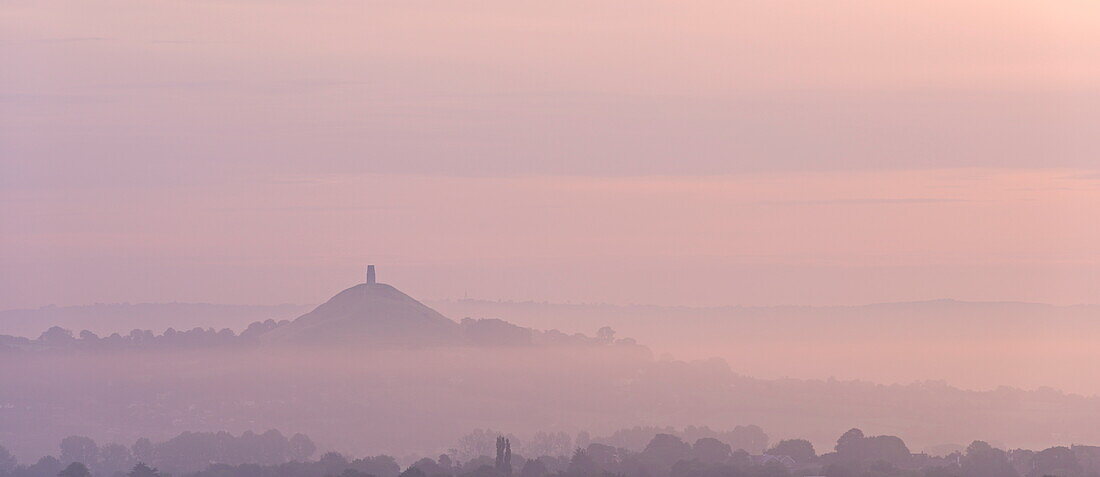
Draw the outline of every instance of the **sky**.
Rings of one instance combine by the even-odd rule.
[[[379,278],[417,297],[693,305],[823,305],[938,299],[1038,301],[1057,304],[1100,303],[1100,134],[1100,4],[1090,1],[621,1],[348,2],[331,0],[109,1],[0,1],[0,185],[0,308],[109,302],[317,303],[361,279],[366,263],[379,264]]]

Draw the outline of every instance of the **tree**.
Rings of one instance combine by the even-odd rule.
[[[492,430],[476,429],[470,433],[461,437],[458,442],[456,452],[459,459],[464,461],[468,461],[481,456],[487,456],[492,455],[495,439],[500,434]],[[513,436],[506,436],[510,438]]]
[[[966,448],[966,456],[962,463],[961,469],[964,475],[971,477],[1017,477],[1018,473],[1012,465],[1004,451],[994,448],[984,441],[974,441]]]
[[[604,469],[609,469],[622,460],[624,451],[611,446],[597,443],[593,443],[588,445],[585,451],[589,458],[598,466]]]
[[[496,440],[496,454],[495,469],[504,475],[511,475],[512,471],[511,462],[511,448],[509,439],[499,435]]]
[[[342,455],[336,452],[326,452],[318,461],[318,463],[323,470],[325,475],[335,475],[347,468],[349,464],[346,458]]]
[[[753,464],[753,460],[751,455],[743,449],[737,449],[731,453],[729,463],[735,466],[740,467],[747,467]]]
[[[591,437],[588,431],[582,431],[578,432],[578,433],[574,442],[575,442],[576,447],[583,448],[587,448],[591,441]]]
[[[142,462],[140,462],[134,466],[130,472],[126,474],[129,477],[160,477],[159,471],[155,468],[149,466]]]
[[[60,461],[56,457],[50,456],[44,456],[38,460],[35,464],[27,468],[27,472],[29,475],[42,476],[50,476],[57,475],[61,471],[63,467]]]
[[[923,470],[924,474],[924,477],[958,477],[961,475],[970,475],[968,474],[962,474],[961,468],[952,463],[952,464],[927,467]],[[1009,475],[1018,475],[1016,474],[1006,474]]]
[[[546,464],[540,459],[530,459],[524,465],[520,473],[520,477],[543,477],[549,473]]]
[[[124,446],[113,443],[106,445],[99,449],[99,466],[95,468],[102,473],[107,474],[124,471],[132,465],[132,459],[130,450]]]
[[[670,477],[700,477],[704,476],[707,469],[705,464],[697,460],[680,460],[673,465],[669,474]]]
[[[862,456],[859,456],[861,444],[864,437],[863,432],[857,428],[853,428],[843,434],[838,440],[835,449],[838,456],[852,460],[857,460]]]
[[[0,445],[0,476],[6,476],[11,474],[15,469],[17,465],[17,460],[7,449]]]
[[[58,474],[59,477],[91,477],[91,474],[87,467],[81,462],[73,462]]]
[[[715,438],[708,437],[698,439],[693,446],[692,451],[696,459],[705,464],[713,464],[722,463],[728,461],[732,453],[731,446]]]
[[[349,467],[377,477],[397,477],[401,471],[401,467],[392,456],[380,455],[378,456],[356,459],[348,464]]]
[[[767,452],[767,454],[774,455],[784,455],[790,457],[799,463],[805,463],[812,462],[817,456],[812,444],[808,441],[803,439],[790,439],[786,440],[782,440]]]
[[[72,331],[57,326],[53,326],[39,336],[38,341],[48,345],[57,346],[64,346],[70,344],[75,341]]]
[[[601,470],[589,454],[584,450],[579,448],[575,450],[568,466],[568,475],[572,477],[588,477],[600,475]]]
[[[435,460],[426,457],[417,461],[410,466],[410,469],[413,468],[419,469],[425,476],[432,477],[449,476],[451,472],[449,468],[443,466]]]
[[[88,465],[95,465],[98,455],[98,447],[95,442],[90,438],[82,436],[70,436],[63,439],[60,444],[60,460],[65,464],[74,462],[78,462]]]
[[[1032,460],[1033,474],[1038,475],[1048,474],[1055,475],[1062,475],[1069,474],[1074,475],[1080,472],[1081,468],[1076,456],[1072,450],[1063,446],[1049,448],[1037,453]]]
[[[572,438],[564,432],[550,433],[543,431],[538,431],[534,435],[522,448],[523,454],[531,457],[546,456],[566,456],[573,451]],[[578,443],[577,447],[586,447],[587,445],[582,446]]]
[[[289,441],[290,459],[296,461],[303,462],[309,459],[316,451],[316,446],[308,436],[299,433],[292,436]]]
[[[865,457],[871,459],[882,460],[897,465],[903,464],[911,458],[911,452],[905,444],[903,440],[895,436],[884,435],[868,437],[863,440],[864,452]]]
[[[596,338],[599,343],[604,344],[610,344],[614,342],[614,337],[616,332],[609,326],[604,326],[597,331]]]
[[[790,477],[790,471],[781,463],[773,461],[755,467],[750,471],[750,475],[754,477]]]
[[[732,430],[728,432],[720,434],[717,438],[730,444],[733,449],[742,449],[750,453],[759,453],[766,449],[768,445],[769,438],[761,427],[754,425],[749,425],[745,426],[737,426]]]
[[[153,462],[155,455],[155,447],[150,439],[142,437],[136,441],[131,448],[131,454],[134,459],[140,462]]]
[[[851,429],[842,435],[838,440],[836,446],[836,453],[839,460],[850,463],[855,463],[873,460],[881,460],[895,464],[901,464],[907,461],[911,455],[910,451],[901,439],[895,436],[879,436],[865,437],[860,429]]]
[[[690,459],[692,451],[691,446],[684,443],[679,437],[669,434],[662,433],[655,435],[640,455],[641,461],[656,471],[655,474],[666,474],[674,464],[681,460]]]
[[[855,477],[857,474],[846,465],[837,463],[832,463],[825,466],[822,470],[822,474],[826,477]]]

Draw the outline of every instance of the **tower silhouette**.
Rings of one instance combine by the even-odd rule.
[[[371,285],[376,284],[376,273],[374,265],[368,265],[366,277],[366,284]]]

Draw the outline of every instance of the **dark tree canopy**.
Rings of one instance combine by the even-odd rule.
[[[91,477],[91,474],[89,470],[83,463],[77,462],[73,462],[59,473],[59,477]]]
[[[1011,464],[1006,453],[999,449],[994,448],[984,441],[975,441],[968,446],[960,469],[963,474],[969,477],[1018,477],[1019,473]]]
[[[732,454],[731,446],[715,438],[699,438],[695,443],[692,448],[695,458],[704,463],[713,464],[727,462]]]
[[[812,444],[808,441],[803,439],[789,439],[780,441],[773,447],[766,452],[771,455],[782,455],[790,457],[799,463],[805,463],[812,462],[817,456]]]
[[[127,475],[129,477],[160,477],[159,471],[155,468],[150,467],[142,462],[140,462],[134,466]]]
[[[17,465],[17,459],[4,447],[0,445],[0,476],[10,475],[15,469]]]
[[[783,439],[763,453],[749,453],[742,449],[733,450],[728,433],[698,427],[655,433],[641,449],[627,449],[606,443],[606,438],[595,437],[584,447],[576,447],[571,456],[524,454],[528,449],[544,449],[556,455],[561,432],[547,433],[530,448],[518,446],[512,454],[512,438],[483,431],[466,440],[470,450],[481,448],[481,437],[489,437],[484,454],[461,460],[455,448],[435,458],[421,457],[404,468],[388,455],[353,458],[331,451],[311,459],[317,448],[303,433],[287,438],[279,431],[246,432],[237,437],[227,433],[185,433],[161,443],[140,439],[130,448],[116,444],[99,445],[87,437],[71,436],[63,440],[59,448],[68,462],[47,455],[31,466],[20,465],[10,453],[0,446],[0,477],[460,477],[788,477],[795,476],[866,477],[1091,477],[1100,475],[1100,446],[1053,447],[1040,451],[998,449],[983,441],[974,441],[961,452],[938,454],[912,453],[900,438],[888,435],[868,436],[858,429],[848,430],[837,441],[837,452],[817,456],[812,443],[804,439]],[[682,436],[700,436],[689,446]],[[166,469],[161,462],[182,470]],[[658,428],[635,428],[644,432]]]
[[[88,465],[95,465],[99,451],[97,444],[90,438],[82,436],[70,436],[63,439],[60,444],[60,458],[63,463],[79,462]]]

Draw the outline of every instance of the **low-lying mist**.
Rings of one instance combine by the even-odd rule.
[[[1015,446],[1042,447],[1056,443],[1100,441],[1094,419],[1100,412],[1100,399],[1069,396],[1052,391],[1028,392],[1007,389],[971,393],[935,383],[892,386],[837,381],[759,380],[737,375],[721,360],[690,362],[654,360],[642,346],[609,344],[581,346],[521,346],[404,348],[379,350],[350,347],[289,346],[213,347],[194,349],[148,349],[5,352],[0,368],[0,440],[20,456],[43,455],[66,435],[86,435],[105,442],[131,442],[140,437],[166,439],[184,431],[247,431],[273,428],[312,436],[320,446],[358,455],[376,453],[431,455],[446,449],[471,428],[491,428],[520,435],[549,431],[605,433],[640,425],[669,426],[706,425],[720,429],[756,424],[776,438],[800,436],[824,446],[847,428],[859,426],[872,432],[902,434],[914,448],[984,438]]]
[[[1100,395],[1100,367],[1084,364],[1100,364],[1100,351],[1090,344],[1100,339],[1100,306],[1056,306],[1028,303],[964,302],[950,300],[833,307],[719,307],[711,308],[556,304],[462,300],[429,302],[432,306],[449,316],[500,317],[527,327],[587,330],[606,324],[650,347],[657,356],[667,354],[679,359],[724,358],[737,373],[763,378],[857,379],[886,384],[938,380],[966,389],[993,390],[1003,385],[1031,389],[1047,387],[1085,395]]]
[[[542,432],[606,435],[623,428],[707,426],[721,431],[756,424],[774,439],[798,437],[827,448],[838,435],[855,426],[875,434],[903,435],[914,449],[986,439],[1012,447],[1041,448],[1057,444],[1100,442],[1100,400],[1043,388],[1031,392],[999,386],[983,391],[964,390],[936,380],[894,385],[832,379],[763,379],[749,376],[762,370],[796,370],[811,377],[816,370],[832,369],[832,374],[882,372],[896,380],[949,365],[971,384],[1012,368],[1014,362],[991,366],[1001,346],[1032,346],[1058,335],[1086,341],[1095,328],[1078,313],[1052,320],[1048,329],[1034,328],[1034,305],[972,306],[952,302],[821,309],[780,308],[719,310],[630,307],[558,307],[528,304],[451,303],[451,314],[516,317],[519,322],[569,330],[586,329],[597,319],[629,333],[602,326],[592,337],[520,326],[496,318],[451,320],[389,285],[368,282],[347,289],[295,320],[253,322],[238,333],[228,329],[141,331],[105,336],[53,327],[36,339],[0,335],[0,442],[22,457],[44,456],[66,435],[87,436],[101,442],[131,442],[141,437],[164,440],[188,431],[241,433],[269,429],[310,435],[320,447],[354,454],[439,455],[472,429],[492,429],[520,437]],[[679,360],[660,355],[669,349],[688,357],[723,356],[719,358]],[[631,338],[639,336],[654,341],[658,354]],[[1047,366],[1067,356],[1055,353]],[[977,311],[979,319],[959,319]]]

